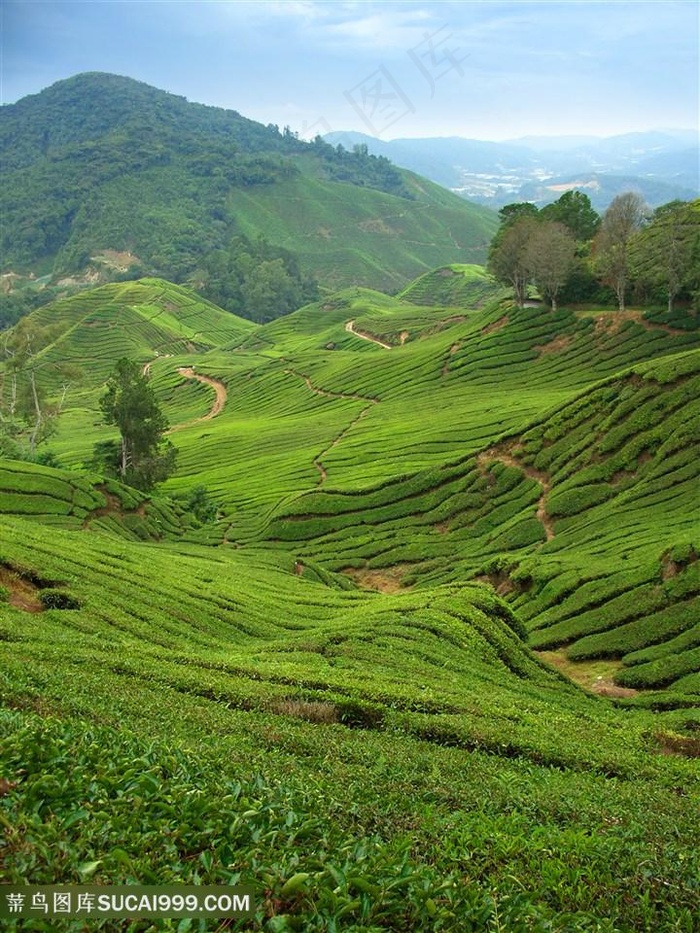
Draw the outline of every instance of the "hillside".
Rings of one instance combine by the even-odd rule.
[[[193,103],[127,78],[91,72],[63,81],[0,111],[0,156],[3,168],[0,208],[4,219],[0,242],[4,273],[100,278],[134,273],[160,275],[179,282],[190,279],[204,285],[212,275],[211,253],[219,251],[224,262],[240,236],[263,237],[273,245],[291,250],[304,273],[333,288],[356,283],[389,290],[444,260],[481,262],[496,225],[495,215],[368,154],[339,151],[319,140],[305,144],[288,131],[251,122],[237,113]],[[123,256],[111,269],[109,256]]]
[[[693,933],[697,898],[697,730],[700,726],[697,525],[700,334],[695,313],[519,308],[474,265],[450,263],[421,275],[396,298],[364,287],[345,288],[261,327],[229,315],[178,286],[152,279],[103,286],[34,311],[27,324],[58,329],[40,355],[42,384],[49,395],[62,393],[61,360],[81,369],[80,380],[68,385],[56,433],[45,442],[62,467],[0,460],[0,730],[4,881],[252,883],[257,914],[246,930],[502,930]],[[150,497],[83,471],[95,443],[115,436],[99,419],[98,400],[115,358],[125,352],[146,365],[179,452],[176,473]],[[194,522],[183,503],[202,484],[219,506],[214,521]]]

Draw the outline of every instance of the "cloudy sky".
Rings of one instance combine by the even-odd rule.
[[[0,99],[7,104],[81,71],[105,71],[129,76],[196,101],[232,109],[261,122],[288,125],[305,138],[333,130],[353,129],[386,139],[416,136],[458,136],[497,140],[529,135],[589,134],[602,136],[654,128],[697,128],[698,116],[698,0],[547,2],[484,0],[469,2],[281,0],[178,0],[0,0],[1,21]]]

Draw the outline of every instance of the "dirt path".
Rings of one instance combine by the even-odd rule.
[[[628,309],[624,311],[613,311],[595,316],[595,335],[600,336],[606,333],[610,335],[616,334],[627,320],[638,324],[649,332],[661,331],[671,336],[682,336],[689,335],[690,331],[679,329],[663,323],[658,323],[645,319],[642,311]]]
[[[347,400],[359,401],[367,403],[359,413],[313,460],[313,464],[320,474],[319,485],[323,484],[327,478],[327,471],[322,461],[323,457],[344,438],[347,434],[371,409],[374,405],[378,404],[378,399],[356,394],[337,393],[314,386],[309,376],[292,369],[286,369],[285,373],[301,378],[311,392],[324,397]]]
[[[354,320],[350,320],[345,325],[345,330],[360,338],[378,345],[387,350],[391,350],[392,346],[365,332],[359,331],[354,328]]]
[[[158,355],[152,360],[145,363],[142,370],[142,374],[149,377],[152,364],[158,360],[163,359],[170,358],[173,354],[163,354],[162,356]]]
[[[497,461],[509,466],[517,468],[527,476],[539,483],[542,489],[542,493],[538,502],[536,516],[543,526],[547,541],[553,540],[555,534],[552,522],[546,510],[546,499],[550,489],[550,483],[548,475],[531,467],[524,465],[512,455],[508,449],[501,449],[494,447],[478,455],[476,460],[481,470],[486,470],[492,462]]]
[[[227,391],[225,386],[219,381],[210,377],[196,373],[194,369],[190,367],[182,367],[177,370],[179,374],[188,379],[193,379],[209,386],[215,390],[215,400],[209,412],[201,417],[192,420],[172,427],[168,433],[170,433],[206,421],[210,420],[218,415],[222,411],[227,400]]]

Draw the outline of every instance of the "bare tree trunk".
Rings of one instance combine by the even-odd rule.
[[[62,386],[62,392],[60,401],[58,407],[58,411],[61,412],[64,404],[67,391],[69,387],[69,384],[65,383]]]
[[[36,421],[29,440],[30,444],[30,452],[32,456],[34,455],[38,438],[42,425],[42,413],[36,385],[36,380],[35,373],[32,369],[30,373],[30,382],[34,404]]]
[[[625,282],[622,283],[618,283],[616,287],[616,292],[618,300],[619,311],[624,312],[625,310]]]
[[[11,420],[14,420],[16,411],[17,399],[17,375],[16,371],[13,371],[11,381],[11,389],[9,411]]]

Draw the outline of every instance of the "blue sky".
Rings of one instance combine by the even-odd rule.
[[[435,136],[505,139],[528,135],[609,135],[653,128],[697,128],[699,8],[697,0],[548,2],[475,2],[328,2],[324,0],[260,0],[239,2],[196,0],[91,0],[64,2],[49,0],[0,0],[1,28],[0,99],[7,104],[81,71],[105,71],[129,76],[196,101],[232,109],[260,122],[288,125],[305,137],[334,130],[353,129],[383,138]]]

